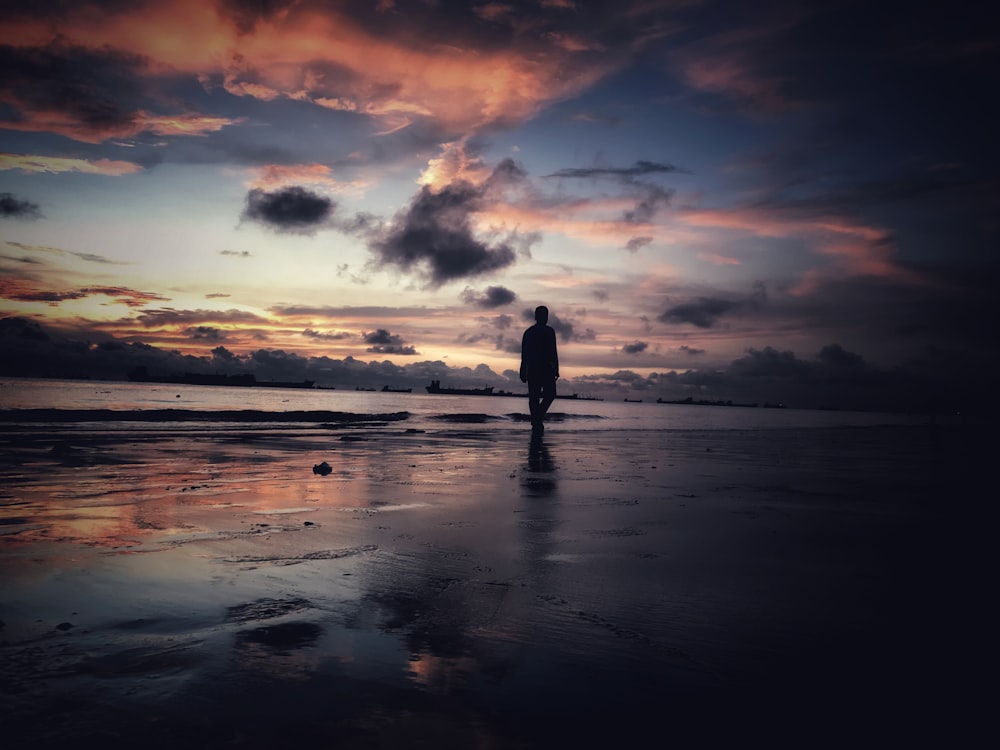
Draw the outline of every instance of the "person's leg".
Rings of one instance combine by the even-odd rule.
[[[556,394],[556,383],[555,378],[545,382],[541,385],[540,392],[541,401],[538,407],[538,418],[541,422],[555,398]]]
[[[528,380],[528,397],[530,418],[533,426],[539,423],[544,412],[539,413],[540,402],[542,397],[541,392],[541,384],[536,380]]]

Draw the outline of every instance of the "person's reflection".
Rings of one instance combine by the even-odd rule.
[[[556,473],[556,465],[546,444],[542,432],[533,432],[530,439],[528,455],[527,470],[523,477],[523,484],[527,494],[539,496],[545,496],[553,494],[557,490]]]

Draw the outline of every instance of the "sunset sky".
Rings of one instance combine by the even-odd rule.
[[[264,377],[311,378],[328,385],[424,385],[431,376],[457,384],[515,387],[520,337],[535,305],[548,304],[559,339],[565,390],[615,397],[773,399],[808,406],[871,406],[986,394],[998,370],[996,297],[1000,203],[994,101],[1000,80],[995,27],[958,3],[929,7],[841,1],[744,3],[678,0],[484,2],[279,0],[181,0],[152,2],[34,0],[6,4],[0,35],[0,324],[4,374],[89,374],[122,378],[130,367],[253,371]]]

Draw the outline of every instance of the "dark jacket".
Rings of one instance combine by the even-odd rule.
[[[537,324],[525,330],[522,338],[520,376],[522,381],[555,379],[559,377],[559,368],[555,332],[552,326]]]

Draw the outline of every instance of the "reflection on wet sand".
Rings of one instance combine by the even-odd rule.
[[[866,474],[856,441],[835,442],[821,462],[800,461],[791,472],[761,458],[761,450],[802,457],[819,443],[808,434],[770,435],[766,443],[740,436],[618,434],[469,434],[449,428],[437,434],[372,433],[369,441],[339,441],[316,435],[251,440],[159,435],[116,447],[82,440],[79,461],[48,454],[41,439],[14,444],[0,461],[5,482],[0,511],[0,688],[20,732],[13,744],[53,745],[99,737],[102,728],[155,745],[276,747],[307,740],[364,747],[394,747],[417,731],[426,746],[517,748],[590,741],[602,728],[624,743],[632,731],[668,724],[672,738],[706,706],[736,711],[780,705],[807,711],[836,697],[839,715],[890,688],[911,698],[929,684],[903,657],[909,645],[888,636],[914,632],[907,598],[926,518],[885,489],[904,486],[906,500],[927,492],[914,478],[915,445],[904,446]],[[310,468],[323,459],[335,469],[324,478]]]

